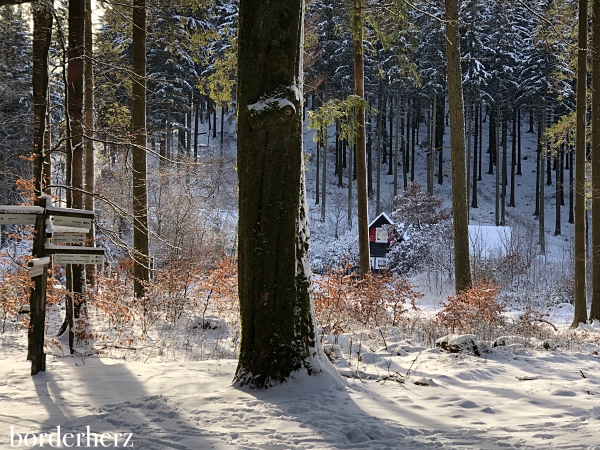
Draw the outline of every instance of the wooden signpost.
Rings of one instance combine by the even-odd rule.
[[[94,216],[93,211],[71,209],[54,207],[50,196],[45,195],[38,199],[36,206],[0,206],[0,224],[19,225],[35,224],[33,248],[32,252],[34,258],[28,262],[29,273],[34,282],[30,297],[30,326],[28,334],[28,357],[32,362],[31,374],[35,375],[41,371],[45,371],[46,357],[44,350],[47,268],[51,261],[50,256],[54,255],[54,262],[58,264],[103,264],[104,249],[92,247],[84,247],[86,234],[91,227]],[[80,244],[83,246],[69,246],[56,244]],[[52,243],[47,242],[48,238],[52,238]]]

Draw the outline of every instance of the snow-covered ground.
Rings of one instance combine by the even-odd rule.
[[[104,358],[48,357],[47,372],[29,376],[30,364],[25,359],[24,336],[22,332],[2,335],[0,359],[0,449],[13,448],[29,432],[28,443],[33,446],[33,433],[47,433],[56,433],[59,425],[64,440],[65,433],[83,433],[80,448],[85,448],[88,433],[94,446],[94,434],[108,433],[104,442],[114,447],[114,437],[117,432],[117,444],[122,447],[129,432],[134,448],[191,450],[212,449],[510,449],[600,449],[600,347],[589,342],[576,351],[497,349],[481,358],[466,354],[451,354],[407,340],[388,340],[387,346],[363,352],[360,361],[343,352],[337,364],[343,377],[301,375],[285,384],[262,391],[231,387],[237,361],[230,359],[177,363],[143,363]],[[67,435],[66,444],[76,444],[75,440]],[[11,448],[11,426],[14,434]]]

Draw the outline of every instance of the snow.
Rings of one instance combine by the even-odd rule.
[[[263,111],[270,109],[277,109],[281,110],[287,106],[290,106],[295,113],[296,107],[289,99],[272,97],[270,98],[264,99],[252,104],[247,106],[248,110],[253,114],[257,114]]]
[[[0,370],[0,448],[9,449],[9,427],[20,433],[54,432],[59,424],[63,432],[85,432],[87,426],[95,433],[132,433],[133,448],[149,449],[385,449],[466,448],[489,449],[512,448],[562,448],[595,449],[600,438],[600,409],[597,398],[600,393],[600,362],[597,355],[587,352],[529,351],[522,355],[495,350],[484,359],[466,354],[447,354],[408,340],[371,352],[371,361],[351,361],[353,378],[337,378],[327,374],[315,376],[301,375],[287,383],[265,390],[238,389],[231,385],[237,362],[231,359],[173,363],[147,363],[92,357],[48,357],[47,372],[30,377],[23,337],[9,333],[1,337]]]
[[[502,226],[480,225],[469,225],[470,250],[471,254],[478,254],[484,257],[498,256],[505,255],[511,240],[511,235],[512,231],[511,227]]]

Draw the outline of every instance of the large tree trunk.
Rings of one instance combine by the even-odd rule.
[[[358,223],[359,245],[359,265],[361,278],[364,278],[366,274],[370,271],[370,256],[368,228],[368,207],[366,167],[365,116],[364,107],[358,107],[356,113],[357,126],[356,135],[356,154],[355,165],[357,177]],[[364,65],[363,42],[363,32],[365,16],[364,5],[364,0],[354,0],[353,21],[354,67],[354,79],[355,95],[364,100]]]
[[[33,12],[34,27],[33,36],[33,75],[32,79],[33,87],[34,123],[34,194],[38,197],[44,193],[44,152],[45,146],[48,82],[48,53],[51,40],[53,16],[50,5],[43,1],[33,3]],[[40,302],[45,306],[43,295],[44,291],[41,284],[45,277],[35,277],[35,284],[32,288],[30,295],[31,326],[28,331],[28,360],[33,359],[36,353],[35,342],[35,334],[44,334],[43,330],[38,330],[37,326],[44,323],[43,319],[36,320],[36,316],[40,314],[44,315],[45,311],[40,311]],[[44,240],[36,234],[33,244],[32,257],[41,257],[43,253]],[[40,226],[36,230],[41,230]]]
[[[134,227],[133,234],[134,256],[133,264],[134,286],[134,294],[136,298],[141,299],[145,296],[145,285],[149,280],[149,248],[147,194],[147,166],[146,143],[147,139],[146,122],[146,0],[133,0],[133,52],[132,113],[132,183],[133,205],[133,221]]]
[[[308,261],[308,223],[302,164],[302,67],[303,0],[241,0],[239,9],[238,72],[237,98],[238,116],[239,247],[238,260],[238,276],[242,331],[238,366],[235,376],[235,384],[263,388],[285,380],[295,371],[304,371],[310,374],[321,371],[320,350],[316,339],[311,294],[311,276]]]
[[[600,320],[600,54],[598,53],[600,50],[600,0],[592,0],[592,7],[592,95],[592,131],[591,135],[592,155],[592,213],[592,232],[592,285],[591,306],[589,320]]]
[[[574,318],[572,326],[577,327],[580,322],[586,322],[587,318],[585,275],[585,261],[586,257],[585,244],[585,176],[586,144],[586,96],[587,70],[586,66],[587,58],[587,18],[588,0],[579,0],[578,54],[577,65],[576,108],[575,182],[574,187],[575,194],[574,217],[574,275],[575,279],[574,294]]]
[[[69,12],[68,57],[69,61],[68,72],[68,106],[70,126],[71,170],[72,202],[71,207],[78,209],[83,209],[83,151],[84,147],[83,136],[83,104],[84,66],[83,62],[84,50],[84,40],[85,2],[80,0],[69,0]],[[72,274],[71,287],[73,305],[67,308],[68,321],[70,326],[69,333],[69,339],[71,354],[74,350],[74,339],[73,332],[74,324],[71,318],[79,318],[82,312],[83,300],[82,295],[84,282],[83,277],[83,265],[77,264],[71,266],[66,271]]]
[[[45,1],[40,1],[33,4],[34,33],[33,40],[33,78],[34,132],[34,193],[37,198],[42,194],[45,188],[44,171],[44,155],[48,102],[48,53],[51,40],[53,16],[51,11],[52,5]]]
[[[454,232],[455,289],[457,293],[465,291],[472,287],[469,248],[468,223],[468,209],[465,161],[465,128],[463,94],[462,88],[460,54],[460,41],[458,15],[458,0],[446,0],[446,49],[447,63],[448,97],[450,118],[452,193],[452,208]]]
[[[95,189],[95,166],[94,143],[94,103],[93,60],[92,17],[91,0],[86,0],[85,27],[85,95],[84,99],[85,131],[86,136],[85,145],[85,184],[84,209],[89,210],[94,210],[94,200],[93,193]],[[89,284],[93,284],[95,269],[95,265],[86,265],[86,280]],[[87,245],[93,247],[95,237],[93,224],[87,235]]]

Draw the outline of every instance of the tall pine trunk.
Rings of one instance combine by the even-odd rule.
[[[592,120],[591,147],[592,145],[592,217],[592,282],[591,305],[589,320],[600,320],[600,53],[600,9],[600,0],[592,0],[592,89],[592,102],[591,106]]]
[[[361,279],[370,271],[370,256],[368,222],[368,207],[366,165],[365,120],[365,112],[364,107],[358,107],[356,113],[357,128],[356,133],[356,155],[355,162],[357,185],[358,217],[359,251],[359,264]],[[363,35],[365,15],[364,6],[364,0],[354,0],[353,17],[352,25],[353,31],[354,59],[354,92],[359,98],[364,99],[364,66]]]
[[[80,0],[69,0],[69,15],[68,52],[69,64],[67,76],[68,80],[68,105],[70,128],[71,170],[72,201],[71,207],[78,209],[83,209],[83,152],[84,148],[83,133],[83,105],[84,69],[83,58],[84,54],[85,2]],[[72,354],[74,350],[74,319],[80,317],[82,312],[83,275],[85,266],[78,264],[67,266],[67,272],[71,274],[71,282],[72,304],[67,306],[67,312],[69,328],[69,345]]]
[[[473,164],[472,187],[472,195],[471,208],[478,208],[478,195],[477,184],[478,178],[477,173],[480,166],[478,161],[479,151],[478,149],[479,127],[480,126],[479,121],[480,105],[476,104],[475,106],[474,141],[474,153]]]
[[[51,41],[53,17],[50,5],[44,2],[36,2],[33,6],[34,31],[32,52],[33,58],[33,75],[32,79],[33,85],[34,129],[33,143],[34,147],[34,193],[37,198],[44,192],[45,187],[44,172],[45,146],[48,104],[48,84],[49,80],[48,69],[48,53]]]
[[[508,177],[507,174],[507,154],[508,132],[508,126],[506,108],[505,106],[502,110],[502,165],[501,163],[502,171],[502,177],[501,208],[501,224],[503,227],[506,223],[506,198]]]
[[[377,167],[376,172],[376,216],[380,215],[381,209],[381,204],[380,206],[381,196],[381,175],[382,153],[384,150],[382,147],[382,124],[383,120],[382,99],[382,84],[380,80],[379,82],[378,108],[377,121],[377,158],[376,163]]]
[[[472,287],[469,247],[468,224],[468,210],[465,161],[465,127],[463,95],[461,74],[460,51],[459,18],[459,5],[458,0],[445,0],[446,10],[446,50],[447,64],[448,96],[450,119],[452,191],[452,208],[454,232],[455,289],[457,293],[466,291]]]
[[[132,167],[133,221],[134,227],[133,234],[134,256],[133,264],[134,286],[134,294],[137,299],[142,299],[145,295],[145,286],[149,279],[149,246],[147,192],[147,166],[146,143],[147,139],[146,120],[146,0],[133,0],[133,50],[132,111]]]
[[[85,147],[85,184],[84,209],[89,210],[94,210],[95,171],[94,136],[94,102],[93,59],[92,18],[91,0],[86,0],[85,25],[85,87],[84,100],[85,130],[86,134]],[[95,266],[90,264],[85,267],[86,275],[86,280],[89,285],[94,283]],[[93,224],[87,235],[86,244],[93,248],[95,237]]]
[[[586,248],[585,243],[585,183],[586,137],[586,116],[587,62],[588,0],[579,0],[578,39],[577,77],[576,96],[576,127],[575,150],[575,178],[574,189],[575,193],[574,210],[574,274],[575,280],[574,291],[574,317],[572,326],[577,327],[580,322],[586,322],[587,318],[585,275]]]
[[[517,129],[517,110],[513,110],[512,125],[512,130],[511,153],[511,180],[510,184],[511,188],[510,195],[510,199],[508,205],[510,207],[515,207],[515,180],[516,158],[516,150],[517,146],[516,143],[517,135],[516,137]]]
[[[543,99],[541,126],[542,133],[540,137],[541,159],[540,166],[539,189],[539,215],[538,219],[539,229],[539,239],[540,251],[543,256],[546,252],[545,235],[545,186],[543,174],[542,172],[546,163],[549,158],[547,158],[547,143],[545,137],[545,130],[547,123],[547,114],[545,101]]]
[[[322,156],[323,160],[322,169],[323,167],[322,182],[322,189],[321,212],[321,221],[325,223],[326,215],[326,202],[327,170],[327,143],[328,139],[327,132],[327,125],[323,125],[324,128],[323,133],[323,154]]]
[[[402,126],[400,118],[400,113],[401,97],[399,92],[396,97],[396,111],[395,116],[396,116],[395,139],[394,158],[393,162],[394,168],[393,176],[394,174],[393,184],[392,211],[394,208],[394,200],[398,193],[398,177],[399,155],[399,149],[400,133]]]

